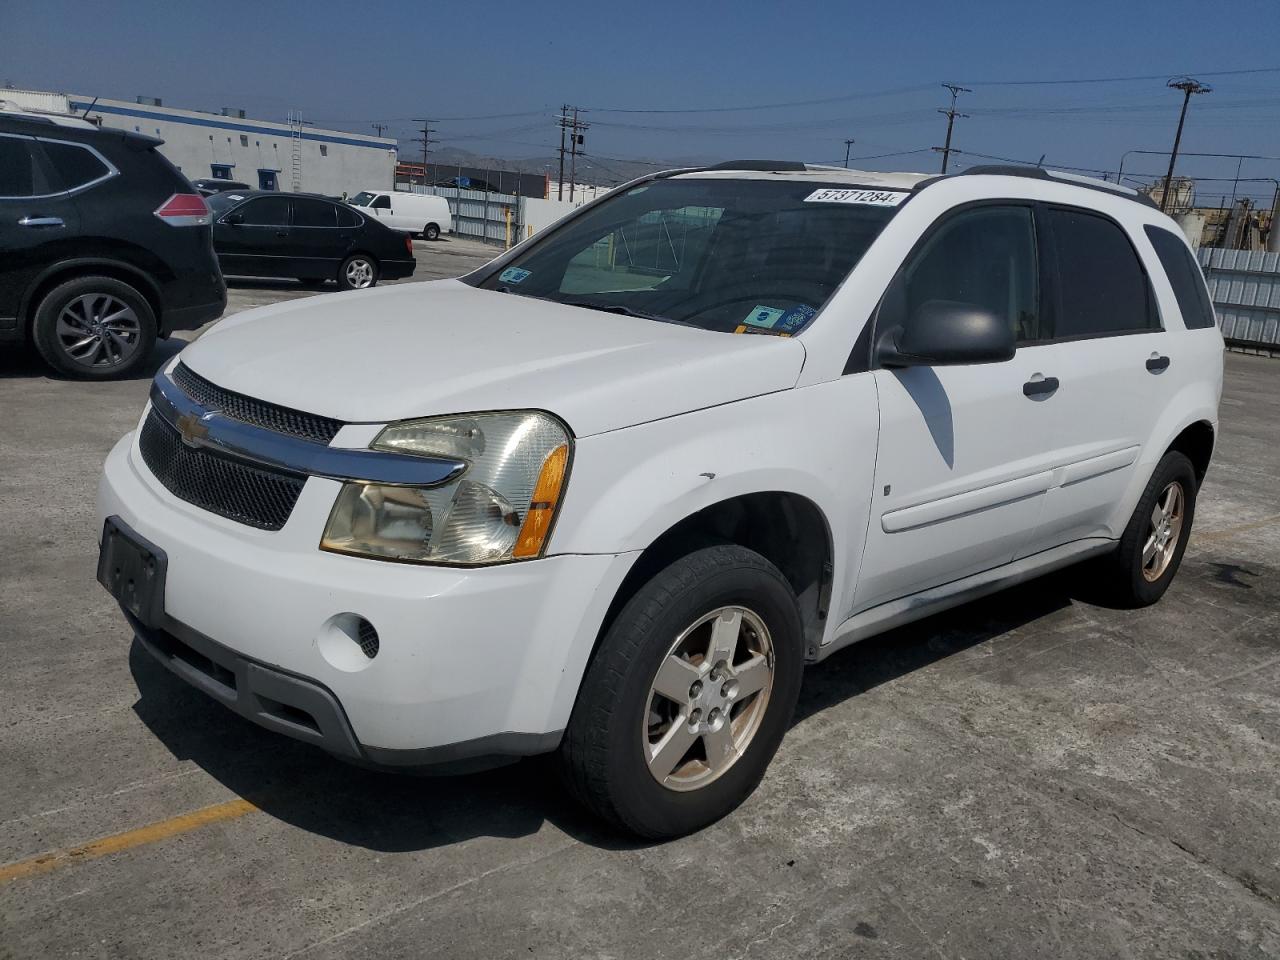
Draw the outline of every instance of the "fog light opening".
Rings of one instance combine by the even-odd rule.
[[[318,649],[327,662],[337,669],[346,672],[355,672],[367,668],[380,651],[380,638],[376,629],[370,621],[355,613],[345,612],[331,617],[321,628],[316,639]]]

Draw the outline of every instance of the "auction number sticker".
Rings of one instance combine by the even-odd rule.
[[[897,206],[905,200],[909,194],[903,191],[861,189],[821,188],[806,197],[804,202],[818,202],[841,203],[880,206]]]

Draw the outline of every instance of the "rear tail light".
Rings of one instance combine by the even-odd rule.
[[[413,246],[412,237],[406,234],[405,238],[406,250],[412,257],[413,253]]]
[[[204,198],[200,194],[175,193],[153,213],[171,226],[189,226],[208,225],[210,221],[210,210]]]

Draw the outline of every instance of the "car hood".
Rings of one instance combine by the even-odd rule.
[[[479,289],[452,279],[305,298],[249,311],[220,322],[181,353],[184,364],[221,387],[281,405],[350,422],[383,422],[405,418],[500,409],[542,408],[561,416],[579,438],[789,388],[795,385],[806,355],[798,340],[764,336],[736,336]]]

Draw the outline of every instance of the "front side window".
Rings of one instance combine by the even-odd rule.
[[[1056,251],[1059,303],[1053,334],[1054,339],[1090,337],[1157,329],[1158,323],[1146,275],[1131,242],[1121,227],[1113,221],[1100,215],[1067,208],[1048,208],[1045,213]]]
[[[1034,214],[1029,206],[991,206],[975,207],[946,218],[907,263],[897,281],[901,286],[896,292],[897,322],[908,326],[921,307],[929,301],[951,301],[985,309],[1008,323],[1021,343],[1042,338]]]
[[[236,211],[242,218],[241,223],[245,225],[274,226],[284,227],[289,225],[289,213],[290,201],[286,195],[275,197],[261,197],[251,200]]]
[[[32,147],[34,142],[28,139],[0,135],[0,196],[13,198],[30,197],[36,194],[35,173],[35,161]]]
[[[111,171],[97,155],[84,147],[72,144],[42,141],[42,146],[47,157],[53,167],[64,190],[73,190],[106,176]]]
[[[1147,224],[1144,229],[1154,248],[1172,287],[1186,329],[1201,329],[1216,326],[1215,313],[1206,288],[1202,273],[1186,243],[1181,238],[1169,231]]]
[[[605,311],[638,315],[720,332],[794,334],[804,327],[836,290],[892,216],[905,193],[881,192],[891,203],[823,202],[809,198],[836,190],[845,195],[869,195],[876,192],[851,190],[845,185],[783,179],[767,180],[691,176],[649,181],[590,208],[479,284],[484,288]]]
[[[335,205],[322,200],[298,197],[293,200],[293,225],[299,227],[336,227],[336,209]]]
[[[390,198],[385,195],[379,195],[372,199],[368,206],[373,209],[385,209],[389,210],[391,206]]]

